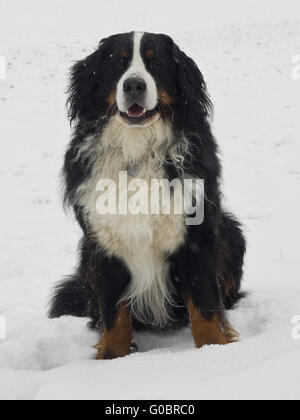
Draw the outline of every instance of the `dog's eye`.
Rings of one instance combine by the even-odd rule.
[[[152,70],[158,70],[164,67],[164,65],[163,61],[162,61],[158,59],[155,59],[151,60],[149,65]]]

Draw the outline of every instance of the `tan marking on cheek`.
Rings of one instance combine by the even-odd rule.
[[[126,50],[122,50],[120,53],[121,57],[124,58],[128,58],[129,56],[129,52]]]
[[[116,102],[116,91],[112,91],[114,92],[111,92],[109,96],[107,97],[106,101],[110,106],[115,104]]]
[[[197,348],[200,348],[206,345],[224,345],[238,341],[238,334],[234,330],[227,320],[222,321],[218,313],[215,313],[210,321],[204,318],[199,309],[195,305],[193,301],[192,297],[187,297],[187,305],[189,313],[192,331],[195,342]]]
[[[165,104],[170,105],[174,102],[172,97],[170,96],[168,92],[162,89],[158,92],[159,99]]]
[[[130,354],[131,350],[132,334],[132,326],[130,313],[128,308],[124,304],[119,307],[116,317],[114,325],[112,329],[108,330],[104,328],[103,336],[101,340],[94,348],[98,350],[97,360],[107,360],[119,358],[124,357]]]
[[[154,50],[152,49],[148,49],[145,54],[146,57],[150,59],[154,57]]]

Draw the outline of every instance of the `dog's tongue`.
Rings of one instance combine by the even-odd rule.
[[[145,114],[145,112],[144,108],[143,108],[137,104],[135,104],[128,110],[127,114],[131,117],[139,117]]]

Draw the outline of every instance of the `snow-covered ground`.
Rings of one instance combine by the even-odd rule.
[[[291,319],[300,314],[299,216],[300,212],[300,80],[292,79],[292,58],[300,53],[300,0],[276,0],[180,1],[160,0],[144,1],[64,0],[38,1],[0,0],[0,54],[7,59],[7,80],[0,80],[0,133],[1,149],[0,182],[0,315],[6,319],[7,337],[0,341],[0,399],[233,399],[287,399],[300,397],[300,344]],[[72,62],[87,55],[104,35],[133,29],[168,33],[195,59],[204,73],[216,108],[214,130],[221,147],[224,166],[224,190],[227,205],[234,210],[243,221],[249,244],[245,274],[244,287],[251,293],[231,315],[232,323],[241,334],[241,343],[222,347],[214,346],[195,351],[189,329],[170,335],[139,334],[136,339],[142,351],[125,359],[95,362],[91,346],[97,342],[97,336],[86,328],[86,320],[68,318],[47,321],[46,307],[53,285],[74,267],[79,230],[71,217],[64,214],[60,204],[58,176],[70,131],[64,108],[67,71]]]

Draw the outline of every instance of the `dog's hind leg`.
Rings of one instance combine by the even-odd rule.
[[[98,314],[94,314],[95,304],[95,295],[91,287],[91,279],[94,275],[91,269],[91,261],[95,252],[95,246],[87,240],[83,239],[80,244],[80,262],[75,274],[66,278],[64,281],[59,283],[56,287],[53,294],[50,305],[49,316],[51,318],[58,318],[63,316],[88,317],[92,317],[92,325],[96,327],[98,320]]]

